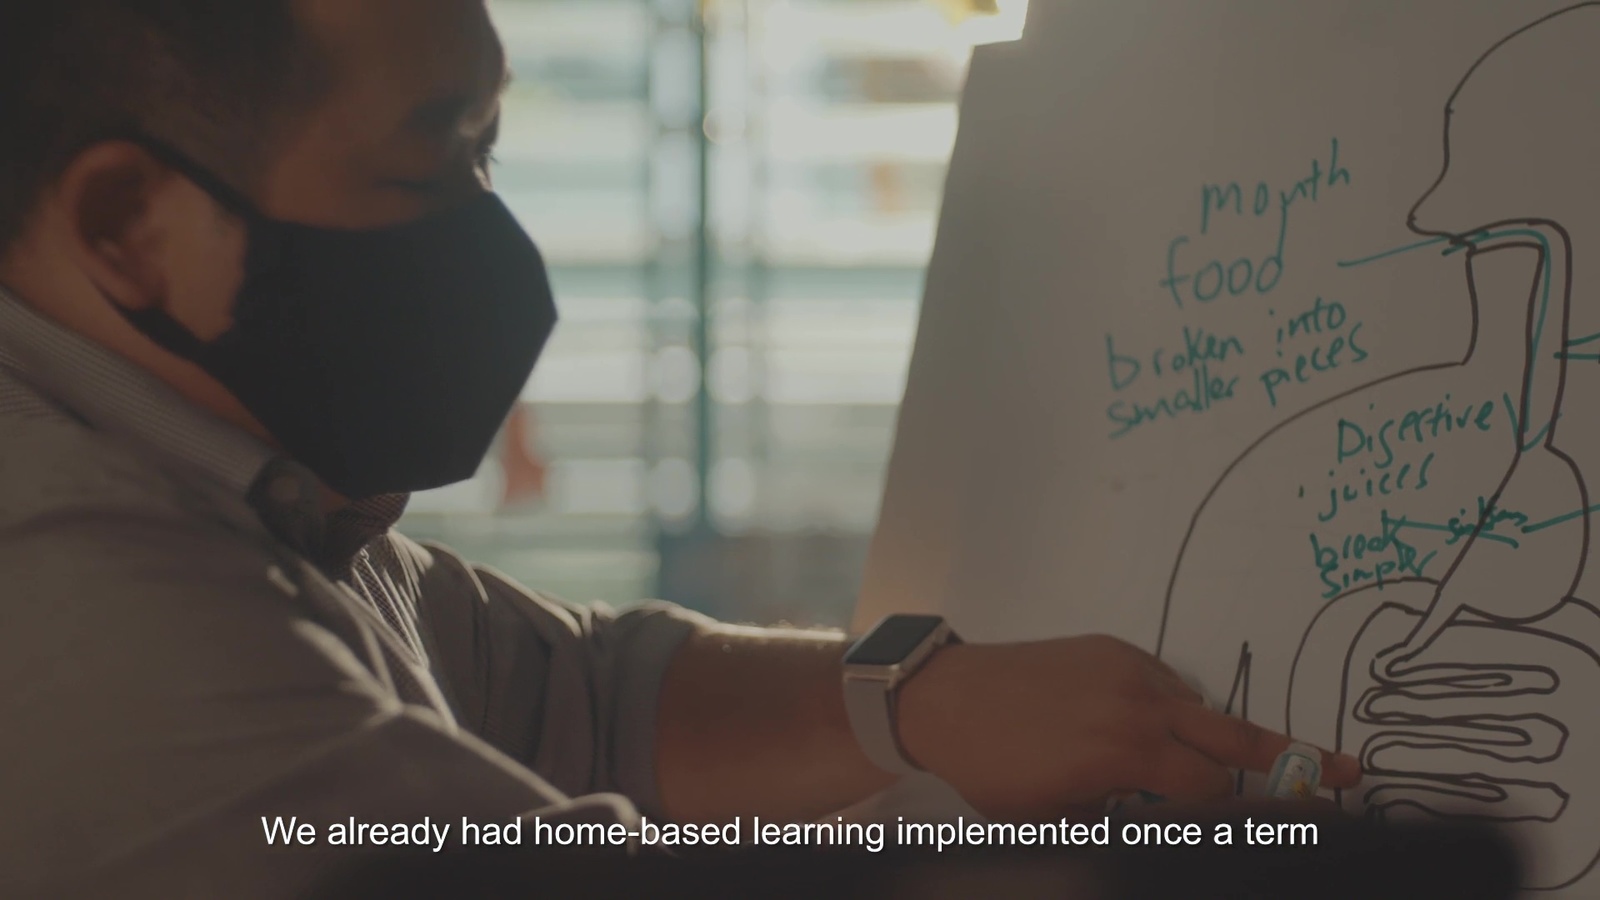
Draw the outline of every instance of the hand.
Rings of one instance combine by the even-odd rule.
[[[1234,769],[1266,772],[1291,742],[1288,737],[1204,707],[1202,698],[1155,657],[1118,639],[1092,636],[1013,645],[955,645],[941,650],[901,691],[899,728],[903,746],[914,761],[955,788],[976,810],[993,819],[1037,821],[1100,810],[1109,796],[1146,790],[1177,802],[1217,802],[1234,794]],[[1360,782],[1359,764],[1349,756],[1324,754],[1325,787],[1348,788]]]

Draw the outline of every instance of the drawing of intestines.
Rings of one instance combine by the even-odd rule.
[[[1472,339],[1462,356],[1374,382],[1298,413],[1268,431],[1227,469],[1195,515],[1173,572],[1159,639],[1159,655],[1206,686],[1233,712],[1318,744],[1359,754],[1368,774],[1362,786],[1338,799],[1379,818],[1469,818],[1503,823],[1531,854],[1526,888],[1579,896],[1600,892],[1600,873],[1581,887],[1600,857],[1600,741],[1600,568],[1591,557],[1592,476],[1600,467],[1600,299],[1586,295],[1584,249],[1600,244],[1600,81],[1593,77],[1592,48],[1600,45],[1600,3],[1583,3],[1533,22],[1494,45],[1464,76],[1445,106],[1443,169],[1412,210],[1407,224],[1420,239],[1407,250],[1460,261],[1441,291],[1458,292],[1472,318]],[[1400,256],[1383,253],[1343,265],[1393,265]]]

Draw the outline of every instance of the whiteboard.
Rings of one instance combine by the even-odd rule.
[[[883,506],[858,609],[858,628],[889,611],[942,611],[971,640],[1018,640],[1087,632],[1112,633],[1157,652],[1229,710],[1316,743],[1361,755],[1370,775],[1339,802],[1392,819],[1470,817],[1504,822],[1532,855],[1528,886],[1552,896],[1600,896],[1600,596],[1600,570],[1589,553],[1600,453],[1600,308],[1583,254],[1600,236],[1600,7],[1528,0],[1353,0],[1329,5],[1246,0],[1057,0],[1034,3],[1023,41],[980,49],[973,64]]]

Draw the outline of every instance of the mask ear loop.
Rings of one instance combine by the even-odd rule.
[[[231,213],[247,220],[254,221],[264,218],[245,195],[211,172],[177,148],[162,140],[133,130],[110,137],[105,140],[124,140],[139,146],[163,164],[182,175],[204,191]]]

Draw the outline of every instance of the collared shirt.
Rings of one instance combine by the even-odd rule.
[[[329,823],[508,822],[540,808],[579,818],[659,815],[653,761],[656,705],[664,670],[684,637],[704,619],[666,603],[621,612],[562,603],[462,559],[444,546],[415,544],[392,529],[406,498],[380,496],[324,517],[314,476],[247,434],[188,403],[152,375],[0,293],[0,894],[115,887],[117,896],[293,897],[319,875]],[[323,839],[311,847],[269,847],[264,828],[279,818],[313,824]]]

